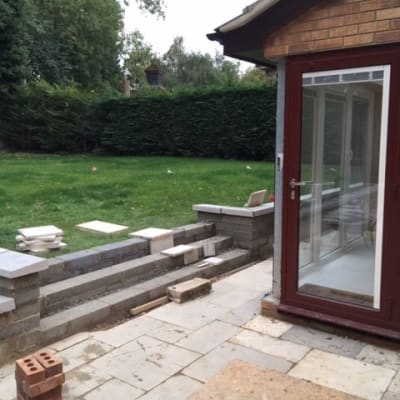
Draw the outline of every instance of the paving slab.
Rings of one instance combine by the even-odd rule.
[[[292,324],[277,320],[273,318],[270,318],[258,315],[242,326],[249,330],[251,330],[274,337],[278,338],[294,326]]]
[[[0,380],[5,377],[14,373],[15,369],[15,363],[11,362],[0,367]]]
[[[354,358],[358,355],[365,345],[365,343],[345,337],[305,327],[295,326],[282,335],[282,339],[288,340],[292,342],[304,345],[313,348],[349,357]]]
[[[97,233],[108,234],[114,234],[123,232],[128,230],[128,226],[120,225],[102,221],[96,220],[75,225],[77,226],[75,227],[81,230]]]
[[[49,346],[52,349],[58,352],[62,351],[66,349],[84,341],[90,338],[91,337],[89,332],[83,332],[76,334],[54,343]]]
[[[244,330],[229,340],[230,342],[254,349],[276,357],[282,358],[295,363],[301,360],[310,350],[310,348],[303,345],[298,344],[264,335],[257,332],[246,330]]]
[[[400,399],[400,371],[398,372],[397,372],[390,385],[389,390],[391,392],[396,393],[399,397]]]
[[[15,381],[14,374],[7,376],[6,378],[0,379],[0,396],[1,400],[15,400],[16,396],[16,386]]]
[[[198,329],[217,319],[228,311],[226,308],[200,300],[193,301],[181,304],[171,303],[150,312],[147,316],[189,329]]]
[[[309,354],[294,367],[289,373],[291,376],[307,380],[328,387],[335,389],[369,400],[380,400],[387,389],[395,373],[393,370],[384,368],[338,355],[325,352],[318,350],[312,350]]]
[[[102,371],[97,370],[93,368],[88,365],[84,365],[71,371],[66,374],[66,380],[63,386],[63,400],[74,400],[82,396],[88,392],[94,389],[105,382],[111,379],[110,375],[107,374]]]
[[[205,382],[212,378],[218,371],[226,366],[230,362],[234,360],[240,360],[249,362],[260,366],[277,370],[282,372],[286,372],[291,368],[293,364],[284,359],[268,355],[262,352],[238,345],[226,342],[200,358],[183,370],[183,374],[184,374],[200,381]]]
[[[18,229],[18,232],[22,235],[23,235],[25,239],[30,240],[48,236],[61,236],[64,234],[63,230],[53,225],[48,225],[46,226],[31,227]]]
[[[177,342],[177,345],[196,352],[204,354],[208,352],[220,344],[226,341],[235,335],[241,330],[239,327],[219,321],[214,321],[209,324],[197,330],[181,340]]]
[[[115,377],[140,389],[148,391],[152,389],[160,384],[200,357],[199,354],[158,340],[147,336],[143,336],[113,351],[91,363],[92,367],[111,374]]]
[[[160,327],[146,333],[148,335],[159,340],[169,343],[173,344],[185,337],[189,335],[193,331],[189,329],[181,327],[175,325],[160,321],[162,325]]]
[[[356,358],[359,360],[369,363],[392,369],[397,371],[400,367],[400,352],[370,345],[365,345],[359,353]]]
[[[386,392],[384,396],[383,395],[382,400],[398,400],[399,398],[399,394],[397,393],[390,392]]]
[[[163,323],[156,319],[144,315],[107,330],[95,332],[93,334],[93,338],[114,347],[119,347],[134,340],[143,335],[152,332],[152,331],[162,327]]]
[[[111,351],[113,347],[101,342],[91,339],[89,339],[84,341],[66,349],[56,354],[62,359],[64,368],[64,372],[67,372],[78,367],[82,365],[90,362],[98,358]]]
[[[106,400],[110,399],[115,400],[134,400],[138,398],[145,393],[145,392],[115,378],[110,380],[86,394],[83,398],[85,400]]]
[[[206,299],[207,302],[230,309],[232,309],[241,306],[251,300],[257,297],[261,300],[265,293],[264,291],[260,291],[248,289],[247,288],[237,287],[237,288],[220,296],[211,298],[212,299]]]
[[[260,313],[261,306],[261,302],[258,296],[248,302],[238,307],[236,307],[230,310],[225,314],[218,318],[220,320],[229,323],[233,325],[241,326]]]
[[[200,389],[200,391],[191,396],[188,400],[219,400],[223,399],[236,400],[329,400],[356,400],[356,397],[304,381],[293,378],[279,372],[258,367],[251,364],[238,361],[231,363],[221,371],[209,382]]]
[[[140,397],[140,400],[170,400],[185,399],[201,388],[202,383],[198,381],[183,375],[176,375],[166,381],[154,389],[144,396]]]

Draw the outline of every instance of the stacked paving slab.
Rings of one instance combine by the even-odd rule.
[[[49,226],[34,227],[26,228],[22,228],[18,230],[19,235],[16,236],[17,246],[16,244],[16,249],[22,251],[27,251],[35,253],[42,252],[59,249],[63,248],[67,246],[63,241],[64,237],[64,232],[60,229],[55,226],[51,225]]]

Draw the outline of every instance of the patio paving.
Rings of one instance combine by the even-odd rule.
[[[290,324],[260,316],[260,300],[271,287],[272,277],[272,262],[267,260],[216,282],[210,294],[196,300],[183,304],[170,303],[143,315],[106,330],[80,333],[49,346],[63,360],[66,373],[66,383],[63,390],[64,400],[124,399],[157,400],[186,399],[201,389],[205,383],[235,360],[240,360],[262,368],[286,374],[296,380],[301,379],[368,400],[390,400],[400,398],[400,354],[395,351],[373,346],[364,342]],[[10,364],[0,368],[0,400],[15,400],[14,366]],[[248,400],[264,400],[255,395]]]

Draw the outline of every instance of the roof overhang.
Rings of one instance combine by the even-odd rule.
[[[271,66],[275,65],[277,60],[269,60],[264,57],[264,50],[266,41],[269,35],[308,9],[322,0],[259,0],[244,9],[242,14],[227,22],[215,29],[215,32],[207,35],[210,40],[217,41],[224,47],[223,51],[225,55],[258,64]]]

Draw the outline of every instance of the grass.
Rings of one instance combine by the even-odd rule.
[[[68,247],[66,251],[71,252],[114,241],[126,239],[127,233],[110,236],[79,231],[75,228],[76,224],[96,219],[129,226],[131,231],[151,226],[168,228],[196,222],[196,215],[191,208],[194,203],[222,204],[241,207],[246,201],[250,192],[266,188],[273,194],[273,163],[260,162],[162,157],[114,157],[92,156],[50,156],[17,154],[13,155],[0,155],[0,205],[2,212],[0,227],[0,247],[15,249],[15,237],[18,228],[43,225],[55,225],[63,229]],[[60,252],[50,252],[48,256],[56,256]],[[97,172],[92,172],[93,166],[97,167]]]

